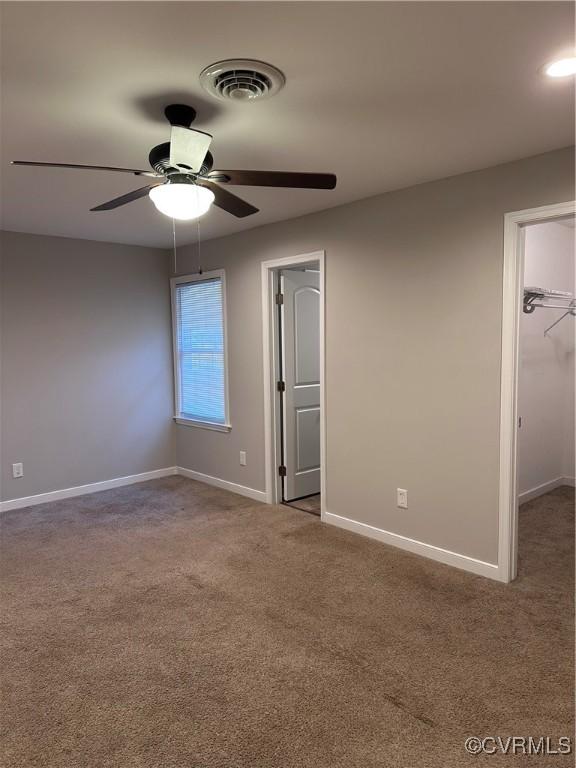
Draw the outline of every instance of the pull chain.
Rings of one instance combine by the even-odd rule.
[[[203,271],[202,269],[201,254],[201,246],[200,225],[200,221],[198,216],[197,220],[197,240],[198,262],[198,271],[201,276]]]
[[[172,219],[172,223],[173,243],[173,249],[174,269],[174,273],[176,276],[177,272],[177,257],[176,240],[175,225],[175,221],[173,217]]]
[[[200,223],[199,218],[196,219],[197,225],[197,242],[198,264],[198,272],[201,276],[203,272],[201,260],[201,240]],[[177,253],[176,238],[175,219],[172,218],[173,249],[173,264],[174,274],[178,273],[177,264]]]

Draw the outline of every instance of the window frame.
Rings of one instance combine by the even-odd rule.
[[[223,268],[200,273],[175,277],[170,280],[171,291],[173,353],[174,395],[175,414],[174,421],[178,424],[221,432],[231,432],[229,404],[228,367],[227,303],[225,272]],[[220,278],[222,290],[223,357],[224,365],[224,397],[225,419],[223,423],[206,421],[190,418],[183,414],[181,410],[180,361],[180,350],[178,346],[178,315],[176,301],[177,285],[208,281]]]

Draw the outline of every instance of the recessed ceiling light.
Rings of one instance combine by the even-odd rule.
[[[558,78],[567,77],[576,74],[576,56],[573,56],[560,59],[552,62],[545,67],[545,71],[546,75],[552,78]]]

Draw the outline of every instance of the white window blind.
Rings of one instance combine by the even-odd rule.
[[[185,282],[176,282],[174,286],[176,368],[179,417],[209,424],[225,425],[227,421],[226,403],[225,339],[224,316],[224,296],[223,275],[195,278]]]

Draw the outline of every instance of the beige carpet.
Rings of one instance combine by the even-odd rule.
[[[462,742],[469,735],[565,735],[572,731],[573,631],[573,492],[563,488],[524,506],[520,517],[521,576],[509,587],[452,569],[325,525],[311,515],[285,507],[270,507],[182,478],[175,477],[5,514],[2,523],[2,684],[3,768],[406,768],[481,766],[573,766],[571,757],[466,756]]]

